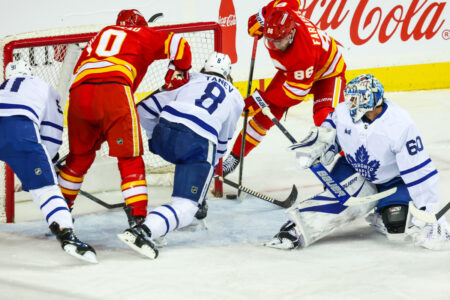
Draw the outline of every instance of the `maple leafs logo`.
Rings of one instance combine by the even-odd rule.
[[[380,162],[376,160],[370,160],[368,152],[364,146],[358,148],[355,154],[355,159],[349,154],[347,154],[347,158],[350,163],[354,169],[370,182],[372,182],[378,179],[376,173],[380,165]]]

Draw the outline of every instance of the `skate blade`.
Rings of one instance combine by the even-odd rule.
[[[117,234],[118,238],[132,249],[137,252],[151,259],[155,259],[158,255],[158,253],[157,249],[153,248],[148,245],[145,245],[145,244],[141,247],[136,246],[135,243],[136,237],[132,234],[128,232],[125,232],[121,234]]]
[[[285,250],[291,250],[295,248],[295,247],[292,242],[288,241],[287,242],[284,238],[281,242],[279,239],[274,238],[272,240],[262,243],[262,247],[263,246],[270,248]]]
[[[79,254],[76,250],[77,249],[75,245],[66,245],[63,249],[65,252],[81,260],[91,263],[98,263],[96,256],[96,255],[94,252],[90,251],[85,252],[83,255]]]

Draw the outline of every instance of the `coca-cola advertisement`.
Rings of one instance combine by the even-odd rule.
[[[299,0],[301,13],[338,41],[342,46],[348,70],[381,68],[400,66],[439,64],[438,69],[442,69],[441,65],[450,62],[450,6],[447,0]],[[270,2],[270,0],[237,1],[229,0],[199,0],[193,1],[174,0],[170,1],[152,1],[148,4],[135,5],[148,19],[161,12],[161,17],[153,19],[152,23],[181,23],[213,21],[219,23],[222,30],[222,51],[229,55],[233,63],[233,76],[236,81],[244,81],[248,78],[253,39],[247,34],[248,18]],[[29,1],[29,10],[23,10],[20,5],[21,1],[13,1],[8,4],[8,10],[2,10],[3,16],[0,20],[5,25],[0,27],[0,38],[8,35],[52,28],[96,24],[113,24],[117,13],[123,8],[123,3],[117,0],[111,0],[110,9],[105,10],[102,1],[89,1],[89,14],[85,7],[75,5],[51,6],[47,9],[46,4]],[[254,79],[272,78],[275,70],[263,44],[263,40],[259,40],[257,48]],[[35,19],[34,11],[40,11],[40,17],[34,22],[20,22],[10,16],[9,11],[20,11],[23,19]]]
[[[222,31],[222,40],[223,52],[229,55],[232,63],[236,63],[238,58],[237,59],[236,46],[236,15],[233,0],[221,0],[219,11],[219,15],[218,22],[221,27]]]
[[[438,0],[399,0],[395,1],[365,0],[356,1],[346,0],[300,0],[300,11],[307,18],[338,41],[342,46],[348,69],[365,69],[428,64],[442,64],[450,61],[450,10],[448,1]],[[245,4],[236,4],[238,30],[237,47],[240,62],[242,61],[242,71],[245,75],[245,68],[250,62],[250,53],[252,45],[252,40],[247,34],[246,24],[248,17],[270,2],[265,0],[259,0],[245,5],[246,14],[241,7]],[[256,57],[256,66],[255,70],[257,78],[271,78],[273,74],[271,62],[261,42]]]

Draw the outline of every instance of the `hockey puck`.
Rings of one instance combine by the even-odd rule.
[[[237,195],[235,194],[228,194],[227,193],[226,198],[232,200],[233,199],[237,199]]]

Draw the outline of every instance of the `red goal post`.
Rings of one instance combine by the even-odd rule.
[[[63,105],[67,101],[71,75],[79,53],[72,49],[80,49],[106,25],[95,25],[63,28],[20,34],[6,37],[0,41],[0,61],[1,79],[4,80],[4,70],[7,64],[15,59],[24,58],[28,60],[35,75],[52,85],[61,94],[61,101]],[[192,71],[199,71],[210,52],[222,50],[222,34],[219,24],[212,22],[173,24],[169,25],[156,23],[148,25],[162,31],[180,34],[186,38],[191,47],[192,55]],[[0,223],[9,222],[14,222],[14,174],[6,164],[0,161]],[[163,85],[165,72],[167,71],[168,60],[157,60],[150,66],[135,95],[136,102],[138,102],[153,91]],[[144,161],[146,165],[146,172],[152,178],[153,174],[173,176],[173,166],[148,151],[148,144],[144,142],[145,147]],[[213,192],[216,197],[222,197],[222,183],[214,179]],[[62,156],[68,153],[67,130],[64,130],[64,136],[63,145],[59,151]],[[107,160],[107,146],[104,145],[97,155],[96,163],[99,158]],[[222,161],[220,161],[215,173],[222,173]],[[89,192],[96,192],[98,191],[85,190]],[[118,185],[112,189],[119,189]],[[147,137],[143,136],[145,142]]]

